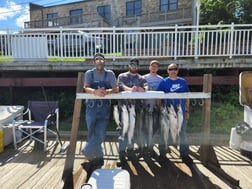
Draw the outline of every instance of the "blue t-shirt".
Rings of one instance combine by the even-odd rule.
[[[187,83],[185,79],[180,77],[179,76],[176,80],[172,80],[168,77],[164,79],[160,82],[160,83],[157,89],[157,91],[164,91],[165,93],[174,92],[179,93],[184,92],[188,92],[190,91]],[[175,108],[178,104],[182,104],[181,105],[184,113],[185,111],[185,99],[166,99],[166,101],[165,101],[167,105],[170,104],[172,104]]]

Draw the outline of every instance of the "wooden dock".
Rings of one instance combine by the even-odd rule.
[[[251,159],[241,155],[239,151],[231,149],[227,146],[214,145],[213,147],[222,169],[231,176],[239,181],[239,187],[231,184],[216,174],[205,167],[196,157],[191,155],[194,161],[194,165],[189,167],[181,162],[178,151],[174,146],[170,146],[170,153],[167,154],[167,161],[164,163],[159,162],[158,159],[152,158],[148,156],[142,158],[129,161],[122,168],[129,171],[131,180],[131,189],[166,189],[173,188],[184,189],[222,188],[220,189],[237,188],[250,189],[252,185],[251,173],[252,173]],[[43,147],[39,144],[27,141],[28,146],[22,147],[18,150],[14,150],[12,146],[8,146],[0,156],[0,187],[6,189],[13,189],[17,188],[24,189],[47,189],[51,188],[55,189],[59,189],[63,188],[62,174],[66,158],[66,153],[60,153],[60,145],[46,153],[43,152]],[[85,138],[78,140],[76,144],[76,148],[74,164],[74,181],[76,188],[80,188],[80,184],[86,182],[86,173],[81,164],[86,161],[84,155],[82,155],[81,150],[84,146],[86,142]],[[117,168],[121,169],[121,167],[117,167],[118,157],[118,144],[115,137],[106,138],[104,145],[105,153],[105,165],[101,168]],[[191,154],[197,154],[199,149],[199,145],[190,145]],[[64,141],[64,143],[69,143],[69,141]]]

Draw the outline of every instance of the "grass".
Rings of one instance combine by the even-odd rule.
[[[210,121],[210,129],[211,133],[225,134],[229,134],[231,130],[231,128],[236,126],[239,122],[243,121],[243,107],[240,106],[240,107],[226,103],[214,103],[216,104],[212,104],[211,110]],[[201,132],[202,127],[202,107],[198,105],[197,106],[191,107],[190,118],[188,121],[187,130],[190,133],[197,133]]]
[[[0,55],[0,62],[12,62],[13,60],[12,56],[8,57],[9,56],[4,56]]]
[[[86,60],[85,58],[79,57],[61,57],[63,58],[59,57],[49,56],[48,58],[48,62],[62,62],[60,61],[67,62],[85,62]],[[0,55],[0,62],[11,62],[13,61],[13,57],[11,56],[6,56]],[[110,53],[104,54],[106,58],[107,57],[112,57],[114,56],[119,57],[123,54],[120,52],[116,53]]]

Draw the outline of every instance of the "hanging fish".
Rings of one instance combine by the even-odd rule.
[[[160,127],[160,108],[156,105],[155,107],[154,105],[153,112],[153,135],[154,135],[159,131]]]
[[[176,143],[177,139],[178,129],[178,124],[177,115],[173,105],[171,104],[167,106],[168,110],[169,119],[170,123],[170,131],[173,143]]]
[[[128,142],[130,146],[132,143],[133,135],[134,137],[135,123],[136,116],[135,109],[135,105],[132,104],[128,106],[129,114],[129,122],[128,137]]]
[[[169,135],[170,125],[168,112],[166,106],[161,106],[160,109],[160,126],[162,139],[166,149],[168,148],[168,141]]]
[[[122,105],[121,107],[122,111],[121,114],[122,120],[121,118],[122,122],[122,133],[120,137],[119,135],[119,139],[124,140],[124,138],[127,132],[128,132],[129,126],[129,115],[128,110],[126,105]]]
[[[177,133],[179,136],[179,131],[180,133],[182,126],[184,117],[183,119],[183,111],[180,103],[179,105],[178,103],[177,108],[177,123],[178,133]]]
[[[145,131],[147,138],[147,147],[150,147],[152,142],[153,132],[153,111],[151,107],[149,106],[151,105],[147,105],[145,112],[145,122],[146,120],[145,126],[146,130]]]
[[[138,105],[140,106],[135,106],[137,107],[136,110],[136,127],[135,131],[136,137],[136,143],[138,144],[139,148],[143,148],[144,146],[144,137],[143,133],[144,119],[144,107],[143,109],[142,105]]]
[[[118,105],[114,105],[113,114],[114,119],[116,123],[117,128],[116,126],[117,131],[118,130],[121,129],[121,126],[119,114],[119,109]]]

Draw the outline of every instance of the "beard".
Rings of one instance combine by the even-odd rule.
[[[132,70],[134,69],[129,69],[129,72],[133,74],[139,73],[138,72],[138,70],[136,69]]]
[[[99,71],[103,71],[104,69],[104,65],[96,65],[96,70]]]

